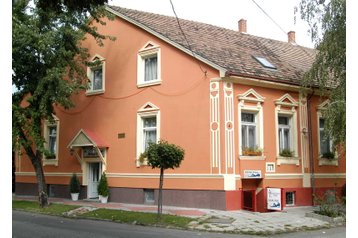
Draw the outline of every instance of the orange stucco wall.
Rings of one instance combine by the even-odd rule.
[[[64,173],[60,176],[52,174],[46,177],[47,183],[68,184],[72,172],[82,173],[80,164],[67,147],[70,142],[82,128],[90,129],[108,145],[107,156],[107,174],[115,174],[108,177],[109,185],[113,187],[154,188],[158,187],[158,178],[149,177],[145,178],[144,174],[158,174],[159,170],[154,170],[147,166],[136,167],[137,121],[137,112],[145,103],[150,102],[160,109],[160,137],[185,149],[185,158],[179,169],[165,171],[166,174],[196,174],[188,177],[166,179],[164,185],[166,189],[225,190],[224,178],[219,176],[211,178],[196,176],[220,173],[219,168],[212,168],[210,149],[210,81],[219,78],[218,71],[139,28],[116,17],[115,21],[108,21],[106,26],[99,26],[99,30],[104,34],[115,36],[117,41],[106,40],[103,47],[98,47],[90,36],[83,44],[89,49],[92,58],[96,53],[105,59],[105,93],[88,96],[83,92],[73,96],[76,107],[67,111],[56,107],[56,115],[60,120],[59,145],[59,159],[58,166],[49,165],[44,167],[45,173]],[[265,179],[266,162],[276,163],[276,148],[275,101],[288,92],[296,101],[300,101],[298,91],[289,91],[234,83],[233,91],[234,141],[235,158],[234,156],[235,171],[228,168],[227,172],[243,176],[244,170],[261,170],[264,179],[252,181],[239,179],[234,180],[237,189],[226,194],[227,209],[237,209],[241,204],[239,189],[275,187],[286,188],[303,188],[302,178],[278,179]],[[264,160],[238,160],[240,142],[239,133],[240,127],[238,115],[238,96],[249,90],[253,89],[265,98],[263,104]],[[159,46],[161,54],[161,85],[137,88],[137,52],[150,41]],[[317,107],[321,102],[319,97],[313,97],[311,111],[313,130],[314,172],[322,174],[326,173],[341,174],[345,173],[345,156],[339,160],[339,166],[318,166]],[[224,123],[225,117],[223,82],[220,81],[220,156],[221,174],[225,172],[225,127]],[[276,165],[275,174],[302,174],[302,159],[298,165]],[[343,186],[345,179],[316,178],[316,187],[326,187]],[[24,155],[17,159],[17,172],[33,172],[31,162]],[[297,106],[297,140],[298,156],[301,157],[300,110]],[[19,176],[15,179],[19,182],[36,183],[35,176]],[[120,174],[137,174],[138,176],[127,177]],[[125,133],[125,138],[118,138],[118,133]],[[208,72],[202,72],[201,68]]]

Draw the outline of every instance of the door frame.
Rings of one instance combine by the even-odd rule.
[[[92,194],[93,190],[92,189],[93,186],[92,173],[93,175],[92,171],[94,167],[90,165],[97,163],[99,165],[98,172],[98,181],[99,183],[102,173],[102,162],[98,161],[92,161],[90,162],[86,162],[87,170],[87,197],[88,199],[95,198],[97,197],[93,197]],[[95,188],[96,190],[98,189],[96,188]]]

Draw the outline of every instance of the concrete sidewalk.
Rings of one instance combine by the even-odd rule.
[[[242,210],[236,211],[223,211],[207,209],[203,209],[163,206],[163,214],[193,217],[198,219],[190,223],[190,229],[219,232],[242,233],[256,235],[266,235],[282,233],[303,230],[308,230],[326,228],[333,226],[330,223],[313,218],[306,217],[305,214],[313,211],[314,207],[297,207],[287,208],[281,212],[259,213]],[[57,198],[48,198],[51,203],[61,203],[71,205],[78,205],[91,210],[102,208],[156,213],[157,209],[157,205],[146,205],[132,204],[116,203],[110,202],[106,204],[102,204],[94,200],[89,201],[85,200],[73,201],[69,199]],[[37,197],[27,196],[16,196],[15,199],[20,200],[37,200]]]

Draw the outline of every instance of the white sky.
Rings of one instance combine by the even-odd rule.
[[[176,12],[179,18],[207,23],[218,26],[234,30],[238,30],[238,21],[242,18],[247,19],[247,33],[249,34],[282,41],[287,41],[287,33],[292,30],[296,32],[296,43],[303,46],[313,48],[314,46],[308,33],[308,24],[300,19],[299,6],[300,0],[255,0],[275,21],[286,33],[285,33],[258,8],[252,0],[172,0]],[[169,0],[109,0],[108,4],[126,8],[144,11],[166,15],[170,16],[174,16]],[[296,14],[296,24],[294,24],[294,7],[298,6],[298,11]]]

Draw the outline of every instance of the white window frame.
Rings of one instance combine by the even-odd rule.
[[[143,87],[161,84],[162,83],[161,76],[161,51],[160,47],[156,44],[152,42],[147,42],[144,47],[141,48],[138,53],[137,60],[137,87]],[[149,81],[145,81],[145,60],[148,58],[154,57],[155,55],[157,58],[157,79],[156,79]]]
[[[296,198],[295,199],[296,194],[295,191],[289,191],[285,192],[285,200],[286,206],[295,206],[295,202]],[[287,201],[287,197],[286,197],[288,193],[291,193],[292,195],[292,203],[288,204]]]
[[[275,167],[276,167],[274,162],[266,162],[266,172],[273,173],[275,172]]]
[[[52,127],[56,127],[56,147],[55,158],[50,158],[52,159],[47,158],[46,155],[43,155],[43,166],[50,165],[58,166],[59,152],[59,141],[60,127],[60,123],[59,119],[55,116],[53,114],[54,120],[55,121],[51,123],[50,121],[46,120],[44,123],[43,129],[45,142],[44,145],[45,149],[49,149],[49,132],[50,132],[49,128]]]
[[[288,124],[280,124],[278,120],[278,133],[279,149],[279,153],[281,153],[281,148],[287,148],[291,151],[293,151],[293,142],[292,117],[291,115],[287,116],[288,115],[279,114],[278,117],[279,120],[280,116],[282,118],[287,118],[288,122]],[[288,145],[284,144],[285,140],[280,141],[280,138],[284,138],[285,134],[284,131],[287,130],[288,128],[289,133],[288,138],[289,136],[288,141],[289,141]]]
[[[242,160],[263,160],[266,158],[262,153],[262,156],[245,156],[241,154],[243,153],[242,146],[242,140],[241,113],[250,113],[254,114],[255,118],[256,130],[256,144],[260,149],[264,150],[264,137],[263,120],[264,122],[263,115],[263,108],[262,104],[264,101],[266,99],[259,94],[253,89],[251,89],[240,95],[238,95],[239,104],[238,107],[238,117],[239,125],[238,129],[239,141],[239,158]]]
[[[323,158],[321,152],[321,147],[320,128],[320,119],[324,118],[322,114],[322,111],[326,110],[326,107],[329,102],[329,100],[325,100],[324,102],[317,107],[317,132],[318,158],[319,166],[325,165],[329,165],[338,166],[338,157],[337,153],[335,153],[335,157],[336,158],[332,159]],[[330,139],[330,148],[332,152],[333,144],[331,140]]]
[[[286,164],[293,164],[297,166],[299,165],[298,148],[298,128],[297,121],[298,123],[297,115],[297,111],[298,103],[291,95],[287,93],[280,98],[275,101],[275,123],[276,145],[276,149],[277,165]],[[289,117],[290,120],[291,132],[290,150],[294,152],[293,157],[286,157],[280,156],[279,135],[279,124],[278,120],[279,116]]]
[[[89,79],[89,87],[86,92],[86,94],[87,96],[99,94],[103,94],[105,91],[105,72],[106,66],[105,59],[99,55],[96,54],[96,55],[92,57],[91,61],[93,62],[96,60],[100,60],[101,62],[101,64],[97,66],[93,67],[87,67],[87,76]],[[94,71],[100,69],[102,69],[102,88],[100,89],[93,89],[93,85]]]
[[[137,115],[137,130],[136,161],[136,166],[139,167],[142,165],[147,165],[147,162],[141,163],[139,160],[140,155],[144,152],[144,134],[143,119],[147,118],[156,117],[156,141],[157,143],[160,139],[160,129],[161,125],[160,120],[160,111],[158,107],[153,104],[149,102],[145,104],[138,110]]]

